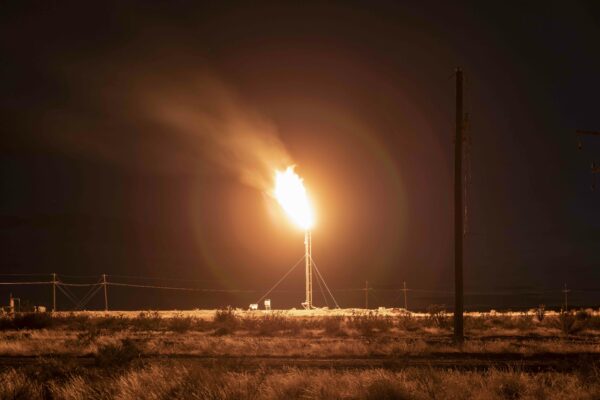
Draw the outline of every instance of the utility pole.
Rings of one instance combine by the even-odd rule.
[[[52,282],[53,286],[52,297],[52,305],[53,303],[52,310],[53,312],[57,311],[56,306],[56,273],[52,273],[53,278]]]
[[[565,282],[563,291],[564,295],[564,308],[565,312],[568,312],[568,292],[570,292],[571,291],[567,289],[567,285]]]
[[[581,137],[586,136],[593,136],[600,137],[600,131],[579,130],[575,131],[578,136],[578,148],[581,150],[583,146]],[[600,166],[596,162],[592,162],[590,168],[592,176],[591,190],[594,191],[596,190],[596,175],[600,173]]]
[[[463,229],[462,167],[463,127],[464,118],[463,107],[463,74],[462,70],[459,66],[456,70],[456,113],[455,149],[454,156],[455,160],[454,183],[454,194],[455,230],[454,234],[455,238],[455,296],[454,319],[454,338],[456,342],[462,343],[464,338],[463,315]]]
[[[368,301],[368,292],[369,288],[368,281],[365,281],[365,309],[367,309],[369,308]]]
[[[406,283],[404,280],[403,284],[404,300],[404,308],[407,312],[408,311],[407,302],[407,294]]]
[[[103,280],[104,291],[104,295],[105,311],[108,311],[108,304],[107,291],[107,287],[106,274],[102,274]]]

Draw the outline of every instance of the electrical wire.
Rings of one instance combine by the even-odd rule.
[[[59,285],[58,288],[65,296],[69,300],[73,303],[74,306],[76,306],[78,302],[74,297],[62,288]]]
[[[88,292],[88,294],[83,298],[80,301],[76,306],[76,309],[82,309],[94,296],[101,288],[101,286],[99,286],[95,288],[94,287],[93,291]]]
[[[317,281],[323,300],[324,300],[327,307],[328,308],[329,308],[329,304],[322,287],[321,282],[319,278],[319,274],[317,274]]]
[[[298,260],[283,276],[276,284],[270,289],[260,298],[258,300],[256,303],[257,305],[261,301],[273,291],[290,273],[305,259],[305,256],[304,256]]]
[[[64,295],[79,309],[85,306],[98,292],[104,286],[140,288],[207,293],[256,293],[260,290],[226,289],[201,288],[168,286],[119,282],[99,281],[95,283],[69,283],[58,280],[58,273],[57,280],[39,281],[28,281],[0,282],[1,286],[14,285],[50,285],[55,284]],[[379,286],[371,287],[370,291],[376,299],[381,300],[393,298],[392,303],[397,302],[404,291],[415,294],[439,296],[443,298],[454,294],[453,290],[437,290],[413,288],[396,288],[383,284]],[[465,292],[465,296],[473,297],[510,296],[553,296],[563,292],[563,288],[558,289],[522,289],[491,291],[481,291]],[[317,282],[325,303],[329,306],[328,297],[324,291],[323,285],[338,309],[340,307],[332,293],[351,292],[364,292],[364,288],[343,288],[334,290],[330,289],[313,259],[310,258],[315,268]],[[303,293],[303,291],[295,290],[283,290],[277,288],[305,258],[303,255],[257,302],[258,303],[272,293]],[[176,278],[162,278],[133,276],[109,275],[113,277],[119,277],[131,279],[168,280],[185,280]],[[80,300],[69,288],[85,287],[90,288]],[[600,288],[570,289],[571,292],[580,293],[600,293]],[[42,276],[51,274],[27,274],[0,274],[0,276]],[[61,275],[61,277],[88,278],[93,276],[73,275]],[[200,282],[210,282],[207,280],[186,280]],[[391,292],[390,296],[385,294]]]
[[[96,278],[99,276],[97,275],[73,275],[57,274],[57,277],[61,277],[76,278]]]
[[[132,284],[112,282],[105,283],[109,286],[127,287],[146,288],[153,289],[176,290],[198,292],[221,292],[238,293],[242,293],[246,292],[253,293],[257,291],[255,290],[228,289],[220,289],[198,288],[180,287],[162,286],[150,285]]]
[[[312,258],[311,256],[311,261],[314,266],[317,273],[321,278],[325,287],[329,293],[334,303],[338,309],[340,308],[335,298],[331,292],[331,291],[323,278],[316,264]]]
[[[98,282],[94,286],[90,287],[86,293],[81,300],[77,303],[76,308],[76,309],[80,309],[81,308],[91,300],[91,299],[95,294],[101,288],[104,283],[102,278],[99,278]]]
[[[146,277],[140,276],[122,275],[118,275],[106,274],[107,277],[119,278],[130,279],[153,280],[164,281],[174,281],[197,282],[223,282],[218,280],[198,279],[177,278],[169,277]]]
[[[56,282],[57,286],[79,287],[85,287],[101,285],[104,283],[83,284],[67,283],[65,283],[61,281],[58,281]]]

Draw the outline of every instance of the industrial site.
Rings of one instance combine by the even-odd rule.
[[[46,400],[229,399],[243,400],[340,399],[600,400],[600,202],[597,179],[600,169],[600,122],[597,95],[600,91],[600,5],[593,1],[501,2],[353,1],[301,2],[286,1],[214,2],[157,1],[11,2],[4,4],[0,23],[2,138],[0,157],[0,399]]]

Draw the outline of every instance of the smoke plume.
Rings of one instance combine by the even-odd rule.
[[[165,130],[196,150],[198,156],[210,161],[221,170],[234,175],[243,183],[262,190],[266,189],[272,182],[275,169],[280,169],[291,163],[291,159],[279,137],[275,125],[249,107],[229,88],[219,80],[204,77],[191,82],[186,88],[168,89],[147,101],[148,115],[160,122]]]
[[[76,88],[73,102],[45,117],[45,125],[56,129],[61,147],[77,152],[153,173],[196,174],[227,174],[264,192],[272,185],[275,170],[291,164],[291,159],[273,123],[257,112],[231,87],[213,73],[203,70],[173,72],[172,65],[167,69],[156,68],[150,73],[140,73],[140,68],[125,68],[121,66],[108,72],[99,73],[90,87],[90,83],[72,85]],[[77,74],[70,73],[70,81]]]

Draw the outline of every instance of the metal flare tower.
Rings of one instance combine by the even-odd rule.
[[[304,309],[313,309],[313,298],[312,275],[312,244],[311,231],[307,229],[305,232],[305,277],[306,281],[305,285],[306,289],[306,295],[305,302],[301,303]]]

